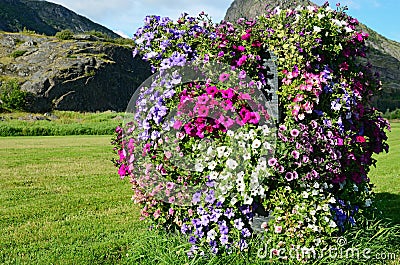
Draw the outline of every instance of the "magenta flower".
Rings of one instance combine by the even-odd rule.
[[[243,40],[247,40],[252,36],[248,33],[244,34],[241,36],[242,41]]]
[[[233,89],[231,88],[227,88],[229,89],[223,90],[218,91],[220,92],[222,97],[228,99],[232,99],[234,97],[235,93]]]
[[[237,62],[237,66],[241,66],[246,62],[247,58],[247,56],[246,55],[242,55]]]
[[[216,87],[214,86],[210,86],[206,88],[206,90],[207,94],[213,96],[214,98],[214,96],[218,91]]]
[[[237,47],[237,50],[241,52],[245,51],[247,49],[245,47],[240,45],[240,46]]]
[[[245,121],[246,119],[249,123],[254,124],[258,124],[258,123],[260,119],[260,115],[256,112],[250,112],[246,114]]]

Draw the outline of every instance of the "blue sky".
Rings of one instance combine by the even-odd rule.
[[[170,17],[176,19],[182,12],[186,12],[192,15],[196,15],[202,11],[210,14],[214,21],[220,21],[224,16],[226,11],[232,2],[232,0],[112,0],[50,0],[48,1],[60,4],[78,13],[119,33],[128,37],[132,37],[137,28],[142,26],[143,18],[147,15],[151,14]],[[400,4],[400,0],[343,0],[339,2],[343,5],[347,5],[349,9],[347,13],[386,37],[400,42]],[[326,0],[313,0],[317,4],[323,4]],[[331,6],[334,7],[338,0],[330,0]]]

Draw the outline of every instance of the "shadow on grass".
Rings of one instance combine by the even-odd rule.
[[[388,193],[386,192],[379,192],[381,193],[376,193],[375,202],[379,212],[380,212],[382,217],[390,219],[394,223],[400,224],[400,195]]]

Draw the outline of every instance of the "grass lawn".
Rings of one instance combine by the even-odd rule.
[[[65,137],[22,137],[0,138],[0,210],[0,264],[91,264],[117,263],[130,244],[141,234],[138,230],[142,229],[141,223],[137,222],[138,212],[130,200],[131,194],[128,182],[120,181],[116,175],[111,160],[110,136],[67,136]]]
[[[109,136],[66,136],[62,137],[14,137],[0,138],[0,224],[0,264],[186,264],[243,264],[236,255],[226,259],[211,258],[207,260],[187,259],[183,249],[187,243],[183,240],[176,237],[162,237],[147,231],[145,225],[138,221],[139,213],[130,200],[131,194],[129,181],[120,181],[110,160],[112,156]],[[370,174],[372,181],[376,183],[377,203],[382,210],[383,216],[392,218],[396,222],[400,222],[400,123],[396,123],[389,135],[391,148],[390,153],[377,156],[377,168],[372,170]],[[393,264],[400,263],[398,257]]]
[[[378,161],[376,167],[371,169],[369,176],[372,182],[376,184],[375,193],[376,191],[376,201],[377,205],[382,211],[383,216],[393,219],[396,223],[400,223],[400,122],[391,124],[392,130],[388,133],[390,149],[389,148],[389,153],[383,153],[375,157]]]

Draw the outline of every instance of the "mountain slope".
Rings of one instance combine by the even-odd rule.
[[[93,22],[90,20],[60,5],[44,1],[34,0],[0,0],[0,30],[10,32],[18,32],[24,29],[35,31],[36,33],[48,35],[53,35],[57,32],[65,29],[69,29],[75,33],[79,33],[92,30],[101,32],[113,38],[119,37],[117,34],[103,26]]]
[[[377,71],[381,74],[381,78],[383,85],[383,94],[376,100],[375,104],[381,111],[392,110],[400,107],[400,43],[388,39],[364,25],[360,23],[360,29],[368,33],[370,37],[367,43],[369,50],[366,58],[371,62],[375,71]],[[294,8],[299,4],[304,5],[315,4],[307,0],[289,1],[291,0],[234,0],[233,2],[227,11],[225,19],[229,21],[234,21],[241,17],[249,18],[253,18],[264,13],[266,9],[271,9],[279,6],[282,8]]]
[[[20,84],[22,90],[32,93],[32,97],[29,101],[29,110],[33,112],[45,112],[53,110],[96,111],[103,111],[107,110],[124,111],[135,90],[151,74],[149,65],[138,58],[132,58],[132,46],[112,43],[90,36],[81,34],[69,40],[60,40],[55,37],[35,34],[17,33],[0,33],[0,84],[11,79],[16,79]]]

